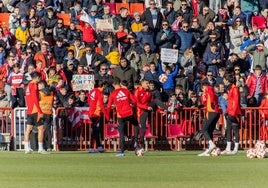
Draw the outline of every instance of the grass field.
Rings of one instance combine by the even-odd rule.
[[[22,152],[0,152],[0,188],[7,188],[11,187],[22,188],[72,188],[88,188],[103,187],[130,188],[134,187],[155,188],[162,187],[167,188],[196,187],[200,188],[204,187],[208,188],[213,187],[232,187],[237,188],[241,187],[245,188],[250,187],[267,187],[268,159],[247,159],[243,150],[238,155],[232,156],[206,157],[198,157],[197,155],[201,151],[184,151],[180,152],[162,151],[147,152],[144,157],[136,157],[133,152],[127,152],[125,157],[121,158],[114,157],[115,153],[91,154],[76,151],[78,152],[54,152],[49,155],[31,154],[26,155]]]

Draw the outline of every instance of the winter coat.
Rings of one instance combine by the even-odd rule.
[[[27,27],[24,31],[21,27],[20,25],[16,30],[15,34],[15,38],[18,40],[20,40],[23,45],[26,45],[27,42],[29,37],[30,37],[29,29]]]
[[[239,88],[233,84],[229,89],[228,92],[228,105],[226,111],[226,113],[234,117],[238,117],[236,116],[241,115],[240,99]]]
[[[252,97],[254,96],[254,94],[256,88],[257,82],[257,78],[256,74],[252,73],[251,73],[248,78],[246,82],[247,87],[248,85],[249,91],[249,95],[247,96]],[[261,89],[261,93],[264,94],[265,92],[265,85],[266,77],[263,75],[259,76],[261,77],[260,85]]]

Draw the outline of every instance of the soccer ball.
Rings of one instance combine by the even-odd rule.
[[[159,80],[162,84],[163,83],[167,82],[168,78],[166,74],[162,74],[159,76]]]
[[[221,153],[221,152],[220,148],[216,148],[212,150],[211,155],[211,156],[215,157],[220,155]]]
[[[139,148],[141,149],[137,149],[136,148],[135,153],[138,157],[143,156],[145,152],[143,148]]]
[[[248,150],[247,151],[247,157],[250,158],[255,158],[256,156],[256,150],[252,148]]]

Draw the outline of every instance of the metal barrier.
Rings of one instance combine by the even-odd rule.
[[[14,136],[13,149],[19,151],[24,150],[24,133],[26,128],[27,116],[26,112],[27,108],[25,107],[19,107],[14,109],[14,117],[12,123],[13,121],[14,126],[12,130]],[[56,124],[55,122],[56,118],[56,114],[54,108],[52,116],[53,118],[51,129],[52,135],[53,135],[52,140],[53,150],[56,150],[57,137],[56,134]],[[13,113],[13,110],[12,111]]]
[[[164,113],[160,110],[150,113],[148,120],[147,127],[148,131],[145,135],[147,141],[146,143],[148,148],[160,150],[173,149],[175,150],[183,148],[188,149],[200,149],[204,148],[206,144],[206,140],[194,141],[190,138],[197,130],[201,130],[202,126],[202,121],[205,116],[205,109],[191,108],[184,108],[172,113]],[[70,109],[60,108],[53,112],[53,124],[52,128],[53,136],[53,149],[58,150],[87,150],[91,143],[95,147],[91,140],[91,125],[90,121],[83,120],[77,129],[72,129],[73,125],[70,120],[71,114]],[[245,149],[252,148],[257,140],[264,140],[268,145],[268,121],[261,116],[260,111],[263,110],[268,110],[268,108],[248,108],[242,108],[242,115],[240,118],[240,148]],[[0,108],[0,121],[2,126],[0,127],[2,133],[10,133],[11,137],[12,144],[14,150],[23,150],[24,131],[26,126],[26,108],[15,108],[14,110],[10,108]],[[104,147],[109,150],[117,150],[120,142],[118,136],[112,138],[103,133],[107,129],[103,129],[102,139]],[[214,134],[214,141],[218,144],[225,145],[224,140],[224,118],[222,114],[217,126],[220,131],[216,134]],[[126,146],[129,150],[133,149],[133,142],[134,130],[132,126],[128,125],[125,132]],[[170,139],[168,133],[168,125],[181,125],[181,135],[176,139]],[[112,124],[117,124],[115,110],[110,113],[113,120]],[[104,126],[111,124],[111,122],[106,122],[103,118]]]
[[[14,119],[14,113],[12,108],[7,107],[3,108],[5,107],[1,108],[0,109],[0,131],[1,135],[7,137],[7,136],[10,138],[4,138],[3,136],[3,139],[1,143],[6,144],[6,149],[9,150],[14,148],[10,148],[12,145],[13,140],[14,142],[14,133],[13,128],[14,130],[14,124],[12,120]],[[7,143],[8,142],[10,143]]]

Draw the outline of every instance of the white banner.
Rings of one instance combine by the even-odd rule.
[[[94,88],[94,75],[73,75],[72,81],[73,91],[89,90],[87,91],[89,91]]]
[[[94,20],[96,21],[96,29],[104,31],[112,31],[114,30],[113,21],[112,19],[98,19]]]
[[[164,63],[177,63],[178,59],[178,51],[179,50],[175,49],[161,48],[161,53],[160,58],[161,56],[161,61]]]

